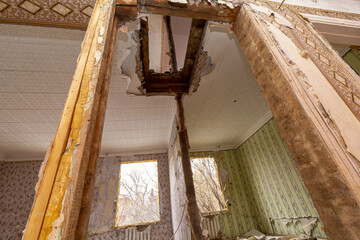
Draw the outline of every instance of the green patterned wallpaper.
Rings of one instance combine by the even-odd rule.
[[[229,150],[217,152],[201,152],[191,154],[192,157],[216,156],[219,172],[222,169],[227,171],[229,175],[231,184],[223,193],[230,198],[231,206],[228,207],[228,211],[224,211],[220,213],[221,230],[224,237],[233,237],[241,235],[254,228],[266,233],[291,234],[299,234],[302,232],[300,223],[285,225],[282,219],[305,217],[318,217],[318,214],[299,174],[276,124],[276,122],[272,119],[261,128],[251,137],[236,150]],[[318,221],[317,226],[313,232],[313,236],[322,237],[326,237],[326,234],[320,229],[324,226]]]

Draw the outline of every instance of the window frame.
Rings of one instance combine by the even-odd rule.
[[[159,180],[159,167],[158,169],[159,161],[156,159],[151,159],[149,160],[132,160],[120,161],[119,166],[119,171],[118,186],[116,203],[115,222],[114,227],[118,229],[126,228],[130,227],[148,225],[155,223],[160,222],[162,217],[161,214],[161,209],[160,195],[161,190]],[[155,221],[139,223],[120,225],[116,224],[118,223],[119,199],[121,184],[121,168],[122,164],[144,163],[147,163],[148,162],[156,162],[157,177],[158,197],[159,215],[159,219]]]
[[[191,167],[192,169],[192,160],[195,159],[203,159],[212,158],[215,166],[217,179],[218,181],[221,194],[221,199],[223,203],[224,207],[223,209],[216,211],[205,212],[201,212],[201,211],[198,205],[198,207],[200,212],[203,216],[208,216],[217,214],[228,211],[228,207],[226,202],[225,199],[223,187],[220,179],[217,161],[216,157],[212,156],[203,156],[199,157],[190,157],[190,161]],[[197,196],[196,192],[195,190],[195,195],[197,199]],[[195,181],[194,183],[194,189],[195,187]]]

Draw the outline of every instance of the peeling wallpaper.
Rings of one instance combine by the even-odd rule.
[[[26,222],[31,209],[35,192],[34,188],[38,178],[38,172],[41,165],[41,161],[31,161],[27,162],[0,162],[0,240],[19,240],[22,236],[22,232],[25,228]]]
[[[95,189],[91,212],[89,226],[89,240],[116,239],[135,239],[134,234],[137,239],[147,239],[148,231],[150,231],[150,239],[157,240],[169,239],[172,235],[172,222],[171,213],[170,192],[168,156],[165,152],[164,154],[152,154],[127,157],[110,157],[100,158],[98,165],[96,179]],[[152,224],[141,234],[133,228],[114,228],[115,220],[119,178],[120,164],[121,161],[141,161],[144,160],[158,160],[160,209],[160,221]]]
[[[146,231],[136,236],[144,236],[135,239],[145,239],[149,230],[151,239],[157,240],[169,239],[172,235],[173,230],[172,226],[169,179],[168,158],[166,153],[164,154],[153,154],[131,157],[116,157],[100,158],[97,171],[97,176],[91,215],[89,226],[89,239],[132,239],[136,230],[132,229],[115,229],[116,200],[119,180],[120,161],[123,160],[143,160],[158,159],[158,164],[160,191],[160,207],[161,221],[153,224]],[[35,185],[38,179],[38,173],[41,165],[41,161],[30,161],[28,162],[0,162],[0,240],[17,240],[21,239],[33,201]]]
[[[225,197],[229,198],[231,206],[228,206],[229,211],[224,211],[220,213],[220,221],[222,234],[226,237],[233,237],[241,235],[254,228],[266,233],[293,234],[301,234],[301,227],[300,223],[285,225],[283,220],[291,218],[308,217],[319,217],[306,188],[298,172],[277,126],[275,121],[272,119],[261,128],[243,144],[238,149],[216,152],[200,152],[191,154],[192,157],[209,156],[215,156],[219,170],[227,172],[230,178],[230,186],[224,191]],[[320,229],[324,226],[319,220],[313,232],[313,236],[322,237],[326,237],[326,233]]]

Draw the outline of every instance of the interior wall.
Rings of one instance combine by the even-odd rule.
[[[251,137],[237,149],[217,152],[204,152],[192,153],[192,157],[209,156],[215,156],[219,170],[222,183],[224,176],[228,175],[230,179],[230,185],[225,189],[224,195],[230,199],[231,206],[228,206],[228,211],[224,211],[220,213],[220,223],[223,236],[228,237],[233,237],[241,235],[254,228],[266,233],[291,234],[300,234],[302,231],[300,222],[285,225],[285,222],[292,218],[313,217],[320,219],[318,214],[291,157],[277,126],[276,122],[272,119],[261,128]],[[317,225],[313,232],[313,236],[322,237],[326,237],[326,233],[322,230],[323,226],[319,219]]]
[[[0,162],[0,239],[8,239],[10,240],[21,239],[23,230],[25,229],[27,219],[31,209],[35,192],[35,185],[38,179],[38,173],[41,165],[41,161],[29,161],[25,162]]]
[[[357,74],[360,75],[360,50],[358,49],[352,49],[346,53],[343,57],[344,59]]]
[[[165,152],[161,154],[155,154],[115,157],[108,157],[100,158],[98,164],[94,194],[90,218],[88,233],[90,240],[109,239],[122,239],[126,240],[135,239],[152,239],[157,240],[169,239],[172,235],[172,219],[171,214],[170,191],[169,175],[168,156]],[[146,160],[158,160],[159,193],[160,203],[160,221],[153,223],[143,231],[137,230],[136,227],[122,228],[115,228],[115,221],[117,198],[118,194],[120,165],[120,161],[143,161]]]

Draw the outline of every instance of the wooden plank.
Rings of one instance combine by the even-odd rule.
[[[148,31],[149,33],[148,21],[146,17],[140,19],[140,35],[141,39],[140,52],[141,60],[142,58],[143,74],[145,79],[148,79],[150,75],[149,64],[150,64],[149,55],[149,38]]]
[[[146,91],[146,95],[156,95],[156,93],[163,95],[169,95],[174,96],[178,93],[186,93],[188,90],[188,84],[182,80],[181,75],[179,72],[174,73],[170,73],[166,72],[168,73],[151,73],[151,74],[148,79],[147,79],[142,83],[142,87],[147,90]]]
[[[104,11],[100,11],[100,7],[104,9],[104,4],[108,5],[113,16],[114,5],[113,1],[99,0],[96,4],[82,47],[77,66],[64,109],[59,125],[57,133],[55,137],[43,176],[40,182],[38,191],[28,220],[23,239],[42,239],[47,237],[48,230],[44,224],[51,223],[55,212],[59,214],[58,209],[63,203],[54,197],[54,193],[58,193],[60,189],[56,188],[56,183],[65,181],[57,181],[67,179],[66,172],[59,173],[59,169],[62,170],[61,166],[67,166],[70,164],[65,161],[69,159],[64,156],[70,148],[74,146],[74,142],[70,144],[69,140],[73,140],[74,136],[82,130],[83,133],[87,133],[86,129],[82,128],[82,117],[81,110],[85,102],[78,102],[87,98],[80,98],[89,88],[90,79],[97,78],[93,73],[95,53],[97,50],[97,43],[100,32],[100,28],[103,27],[104,22],[98,20],[104,18]],[[70,206],[73,204],[68,204],[68,209],[75,211],[70,214],[66,213],[63,222],[71,224],[70,218],[76,218],[76,210]],[[67,181],[64,187],[69,188],[78,188],[77,179],[74,179],[72,187]],[[62,237],[71,240],[71,233],[68,238],[65,231]],[[92,104],[90,108],[92,111],[96,104]],[[90,115],[85,113],[85,119]],[[69,199],[74,200],[70,194]],[[66,144],[68,147],[65,152]],[[86,113],[92,112],[88,110]],[[70,159],[74,157],[70,155]],[[66,228],[66,224],[62,225]]]
[[[202,233],[201,218],[200,212],[198,208],[197,203],[195,192],[193,177],[191,166],[187,136],[185,123],[184,110],[182,103],[182,95],[178,94],[176,97],[178,113],[179,123],[179,127],[178,134],[180,145],[182,160],[182,165],[184,176],[185,185],[187,201],[187,209],[192,231],[195,236],[195,239],[199,239],[199,240],[203,239]]]
[[[86,30],[87,28],[87,24],[83,24],[59,23],[52,22],[36,21],[31,21],[26,19],[22,20],[10,19],[0,19],[0,23],[3,24],[14,24],[19,25],[38,26],[45,27],[60,28],[73,29]]]
[[[143,0],[138,2],[138,8],[140,13],[158,14],[160,15],[171,16],[186,17],[191,18],[196,17],[197,19],[214,20],[232,22],[235,20],[240,8],[241,7],[230,8],[225,5],[217,4],[213,6],[205,1],[199,3],[193,4],[189,3],[185,4],[177,3],[165,0]]]
[[[256,13],[248,5],[244,5],[241,10],[233,28],[241,46],[278,125],[296,165],[313,201],[321,220],[330,239],[337,239],[358,240],[360,235],[360,229],[356,223],[360,221],[359,186],[359,174],[353,166],[351,161],[358,161],[350,152],[351,138],[344,145],[345,138],[340,135],[345,133],[336,130],[341,127],[339,118],[333,117],[339,114],[344,117],[347,111],[351,114],[350,110],[346,110],[346,105],[329,111],[324,98],[320,98],[321,92],[311,84],[315,81],[321,81],[322,76],[319,69],[320,75],[307,73],[305,68],[301,63],[302,56],[283,50],[295,48],[295,44],[287,41],[296,41],[296,34],[289,38],[282,31],[274,30],[276,27],[267,24],[260,15]],[[328,51],[340,61],[331,63],[332,70],[337,71],[342,68],[339,55],[331,48],[330,44],[324,41],[322,46],[317,44],[316,49],[323,49],[322,54]],[[321,37],[311,25],[306,23],[303,27],[307,27],[312,30],[307,36],[312,39]],[[350,129],[354,123],[358,124],[357,119],[346,117],[346,127]],[[306,68],[312,68],[317,67],[316,62],[322,60],[317,59],[308,61]],[[334,92],[327,97],[332,99],[332,106],[336,105],[336,99],[341,100]],[[292,14],[284,6],[282,11],[276,12],[281,15]],[[300,49],[311,54],[312,46],[306,46]],[[281,38],[286,39],[286,45],[282,42]],[[299,31],[293,28],[288,31]],[[296,21],[298,27],[301,22]],[[322,84],[324,88],[329,87]]]
[[[173,72],[177,72],[177,63],[175,47],[172,31],[171,24],[171,20],[170,16],[164,16],[164,21],[165,23],[168,36],[169,48],[170,52],[171,64],[172,68],[171,71]]]
[[[87,232],[90,215],[91,205],[93,197],[93,192],[95,184],[97,164],[101,148],[102,135],[105,117],[106,108],[109,90],[114,47],[115,40],[117,28],[117,18],[115,18],[111,35],[111,40],[109,49],[108,54],[106,66],[106,70],[102,87],[100,95],[100,100],[98,112],[96,120],[95,131],[93,141],[90,152],[90,157],[87,171],[86,176],[81,205],[76,231],[75,239],[87,239]]]
[[[191,80],[196,63],[198,54],[201,47],[202,40],[204,35],[205,31],[206,20],[197,19],[193,19],[192,21],[189,38],[187,47],[187,51],[185,57],[184,65],[182,73],[182,79],[184,82],[188,82],[188,83],[190,87]]]

